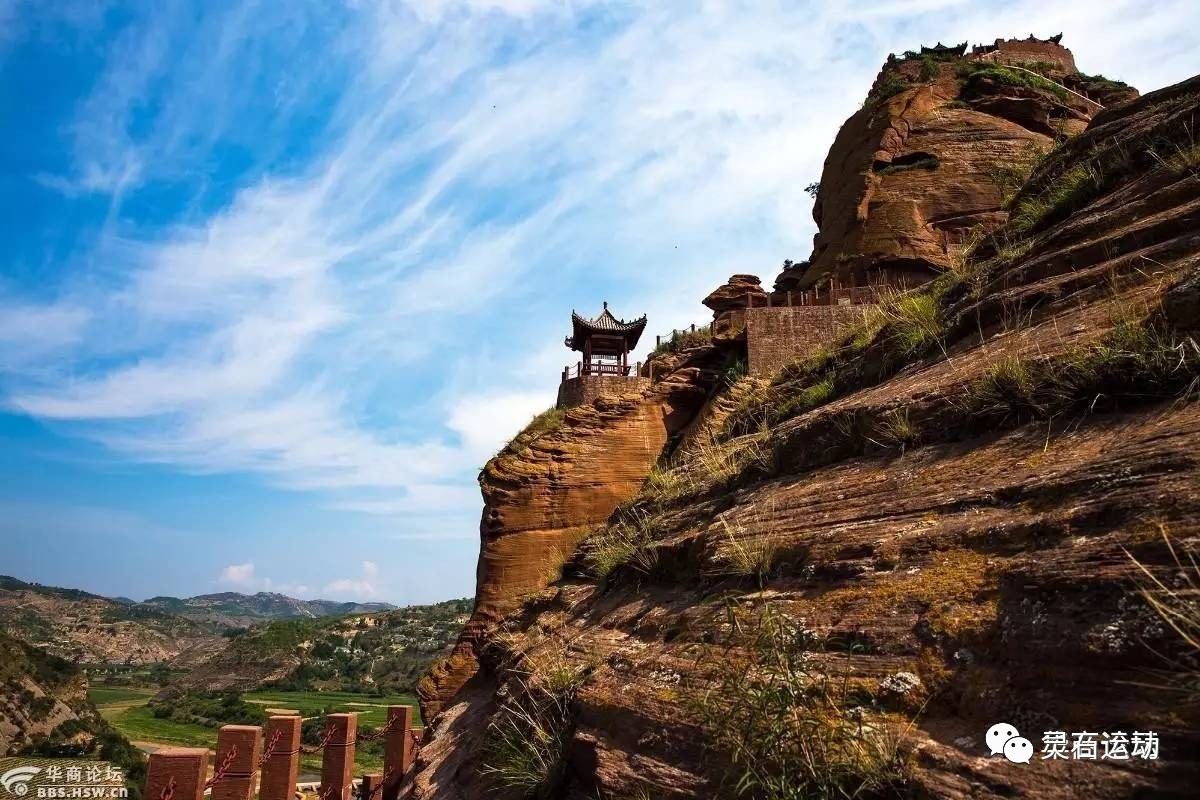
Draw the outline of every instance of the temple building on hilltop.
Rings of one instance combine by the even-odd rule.
[[[581,358],[574,367],[564,367],[559,394],[559,407],[568,407],[591,401],[605,393],[619,393],[635,388],[631,382],[644,380],[639,377],[640,365],[631,370],[628,354],[636,348],[647,322],[646,315],[628,322],[614,316],[604,301],[602,312],[597,317],[589,319],[572,310],[572,333],[564,339],[568,348],[581,354]]]

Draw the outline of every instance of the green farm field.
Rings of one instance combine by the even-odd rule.
[[[99,685],[89,689],[89,697],[106,719],[133,742],[148,745],[181,746],[215,748],[218,730],[202,725],[155,717],[147,704],[158,689],[150,688]],[[262,691],[243,693],[243,700],[263,707],[297,710],[302,717],[309,718],[325,713],[358,712],[360,728],[378,728],[385,724],[387,706],[400,704],[414,706],[414,724],[421,724],[415,696],[408,694],[377,696],[344,692],[310,692]],[[359,773],[382,770],[382,748],[375,742],[360,747],[356,753],[356,766]],[[320,755],[306,754],[301,757],[301,771],[308,773],[320,772]]]
[[[326,712],[357,712],[359,727],[379,728],[386,723],[386,710],[389,705],[411,705],[414,709],[414,725],[421,725],[417,698],[410,694],[397,694],[380,696],[343,692],[313,692],[258,691],[242,693],[243,701],[271,708],[293,709],[299,711],[300,715],[307,718]]]

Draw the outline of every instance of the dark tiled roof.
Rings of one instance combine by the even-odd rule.
[[[566,346],[573,349],[582,346],[583,335],[589,333],[620,336],[628,340],[630,350],[635,346],[646,325],[647,319],[645,315],[628,322],[616,318],[609,310],[606,302],[601,314],[593,319],[585,318],[573,310],[572,315],[573,335],[565,340]]]

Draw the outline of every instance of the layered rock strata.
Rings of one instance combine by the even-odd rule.
[[[999,227],[1007,218],[1006,202],[1039,158],[1054,147],[1055,140],[1078,133],[1101,108],[1137,96],[1130,87],[1078,74],[1070,51],[1055,41],[1005,40],[958,55],[957,50],[924,52],[901,59],[890,58],[877,78],[865,105],[842,125],[825,162],[813,214],[818,227],[811,261],[794,266],[796,288],[810,288],[836,276],[842,284],[883,282],[915,285],[955,266],[974,237]]]
[[[1000,228],[909,307],[889,306],[822,361],[784,369],[769,383],[750,378],[718,384],[704,405],[683,404],[670,464],[568,561],[561,578],[523,597],[494,602],[470,641],[471,676],[435,718],[419,764],[416,797],[458,800],[522,796],[482,768],[497,763],[496,740],[524,699],[570,687],[539,790],[553,799],[732,796],[742,763],[720,747],[719,721],[753,699],[711,693],[755,644],[744,630],[764,607],[794,627],[805,673],[846,689],[845,715],[858,714],[860,740],[893,730],[902,757],[888,766],[850,761],[851,779],[879,780],[882,793],[938,798],[1064,798],[1189,797],[1199,779],[1200,717],[1178,691],[1194,679],[1197,656],[1143,596],[1147,574],[1179,587],[1200,538],[1200,353],[1194,332],[1200,323],[1200,162],[1189,134],[1200,121],[1200,77],[1096,114],[1087,129],[1058,148],[1011,197],[1024,219]],[[983,735],[999,719],[1011,723],[1041,751],[1046,731],[1154,731],[1160,739],[1158,759],[1041,759],[1020,766],[989,754]],[[591,557],[618,528],[640,521],[652,540],[636,542],[625,563],[599,571]],[[548,501],[509,493],[514,502],[541,509]]]

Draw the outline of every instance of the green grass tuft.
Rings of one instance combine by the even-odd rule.
[[[540,682],[515,678],[514,684],[507,687],[507,696],[489,722],[487,741],[480,771],[492,780],[496,788],[518,791],[524,797],[533,800],[546,800],[553,796],[564,776],[566,753],[574,727],[571,705],[575,690],[573,686],[552,688]]]
[[[586,539],[583,546],[584,562],[591,574],[598,578],[606,578],[621,566],[628,566],[646,575],[654,574],[658,566],[659,558],[655,545],[660,533],[659,520],[643,511],[633,509],[628,512],[623,520],[601,527]]]
[[[1073,408],[1094,409],[1100,406],[1112,406],[1123,400],[1153,399],[1190,394],[1200,382],[1200,348],[1194,339],[1164,328],[1146,319],[1121,319],[1098,341],[1079,347],[1054,358],[1010,356],[997,363],[984,376],[967,386],[962,403],[966,411],[981,418],[1048,418]]]
[[[909,767],[900,749],[907,728],[865,708],[846,682],[828,674],[814,651],[822,649],[822,643],[798,621],[767,609],[751,625],[746,640],[722,655],[711,688],[692,697],[690,705],[700,719],[713,746],[730,764],[723,789],[725,796],[763,800],[831,800],[899,793],[909,781]]]
[[[721,524],[724,535],[717,544],[714,554],[714,573],[742,577],[753,577],[761,588],[772,576],[780,561],[781,549],[767,534],[749,537],[744,535],[742,530],[734,531],[725,519],[721,519]]]
[[[1027,233],[1041,226],[1045,220],[1059,218],[1064,214],[1081,207],[1098,193],[1103,184],[1103,177],[1097,166],[1090,162],[1084,162],[1072,166],[1059,175],[1039,194],[1021,199],[1010,217],[1009,228],[1019,233]]]
[[[961,74],[965,79],[967,86],[973,88],[979,81],[990,80],[1007,86],[1032,88],[1050,93],[1065,104],[1069,98],[1069,93],[1066,88],[1040,75],[995,64],[984,62],[969,62],[962,65]]]

